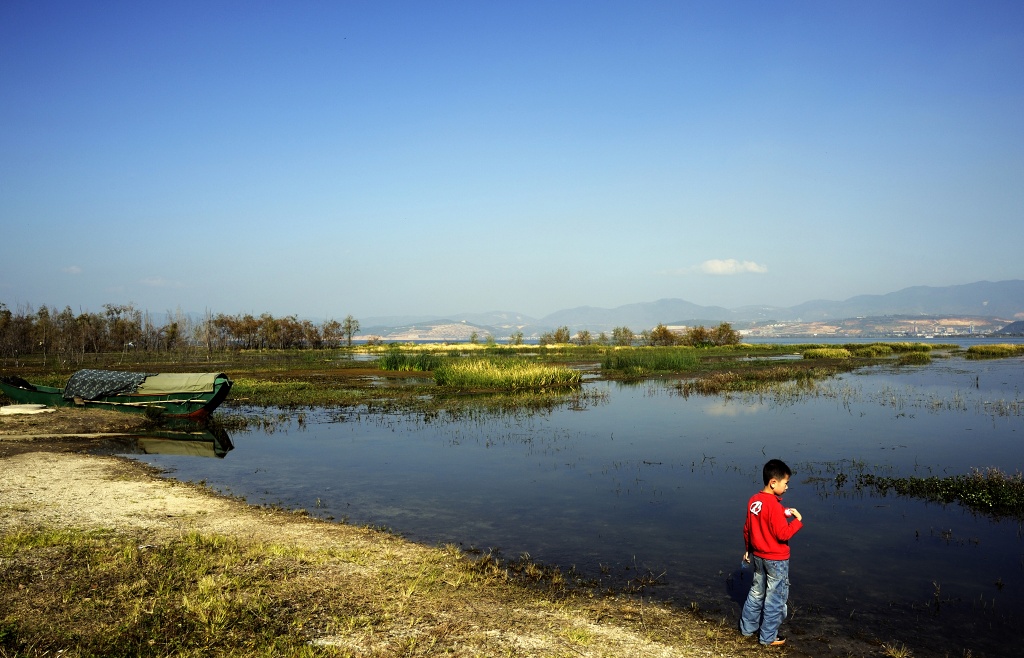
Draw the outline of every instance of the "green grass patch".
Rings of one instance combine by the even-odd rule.
[[[882,343],[874,343],[865,345],[846,345],[845,348],[851,351],[852,355],[859,358],[879,358],[891,356],[894,352],[890,345]]]
[[[564,366],[536,363],[521,359],[491,359],[467,358],[458,360],[449,360],[434,369],[434,379],[436,384],[446,387],[488,390],[520,390],[579,385],[582,379],[582,372]]]
[[[847,348],[812,348],[804,351],[802,355],[804,359],[847,359],[852,358],[853,354]]]
[[[790,365],[741,371],[714,372],[699,378],[678,383],[675,388],[685,397],[695,394],[702,395],[715,395],[732,392],[763,392],[778,388],[781,384],[794,382],[798,385],[812,385],[817,380],[831,377],[846,369],[833,366],[817,366],[811,367]]]
[[[366,390],[349,386],[309,380],[276,380],[247,377],[235,378],[229,400],[233,403],[242,403],[254,406],[276,406],[288,408],[322,406],[326,407],[361,403],[368,395]]]
[[[973,358],[977,359],[986,358],[1003,358],[1016,356],[1024,354],[1024,344],[993,344],[989,345],[973,345],[968,348],[965,355],[968,358]]]
[[[898,356],[897,363],[900,365],[928,365],[932,360],[931,352],[908,352]]]
[[[934,348],[940,347],[955,348],[955,345],[943,346],[924,343],[898,342],[894,342],[892,343],[885,343],[895,352],[930,352]]]
[[[443,363],[446,358],[433,351],[415,351],[409,352],[394,348],[388,350],[381,355],[377,362],[379,369],[387,371],[405,371],[428,372],[433,371]]]
[[[641,348],[618,348],[606,350],[602,362],[602,370],[620,371],[629,376],[639,376],[655,372],[688,372],[696,369],[700,366],[701,360],[697,349],[690,347],[643,347]]]

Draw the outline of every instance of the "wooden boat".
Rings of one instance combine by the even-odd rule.
[[[32,384],[18,377],[0,377],[0,390],[9,398],[18,403],[54,406],[97,408],[146,413],[169,418],[186,418],[196,421],[204,421],[226,398],[232,386],[231,380],[224,373],[163,373],[159,374],[95,370],[81,370],[74,374],[63,389],[59,388]]]

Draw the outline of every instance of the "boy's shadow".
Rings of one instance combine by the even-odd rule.
[[[728,597],[741,609],[744,604],[752,584],[752,571],[749,569],[738,569],[733,570],[726,578],[725,581]]]

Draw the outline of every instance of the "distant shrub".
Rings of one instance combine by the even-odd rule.
[[[812,348],[803,352],[803,359],[847,359],[852,357],[850,350],[843,348]]]

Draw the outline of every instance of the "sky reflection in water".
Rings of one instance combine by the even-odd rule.
[[[816,394],[684,398],[665,383],[594,384],[609,391],[608,401],[587,408],[452,421],[374,415],[339,423],[311,415],[305,430],[233,435],[236,448],[224,461],[150,455],[145,461],[174,470],[178,479],[199,480],[257,503],[277,503],[352,522],[386,526],[417,541],[499,549],[510,558],[527,551],[534,559],[598,576],[603,566],[619,584],[649,570],[665,583],[650,593],[732,616],[745,593],[738,572],[745,500],[760,486],[760,467],[770,457],[782,458],[796,471],[785,501],[803,512],[807,526],[793,539],[793,603],[805,619],[871,624],[874,634],[903,637],[908,620],[939,643],[943,634],[993,622],[1002,623],[1001,613],[1024,609],[1024,544],[1017,521],[992,522],[953,505],[944,507],[915,500],[858,494],[849,483],[837,491],[833,478],[856,462],[872,470],[897,475],[952,475],[992,466],[1011,473],[1021,470],[1023,360],[968,361],[954,357],[919,367],[864,370],[821,383]],[[935,621],[936,583],[944,613]]]

